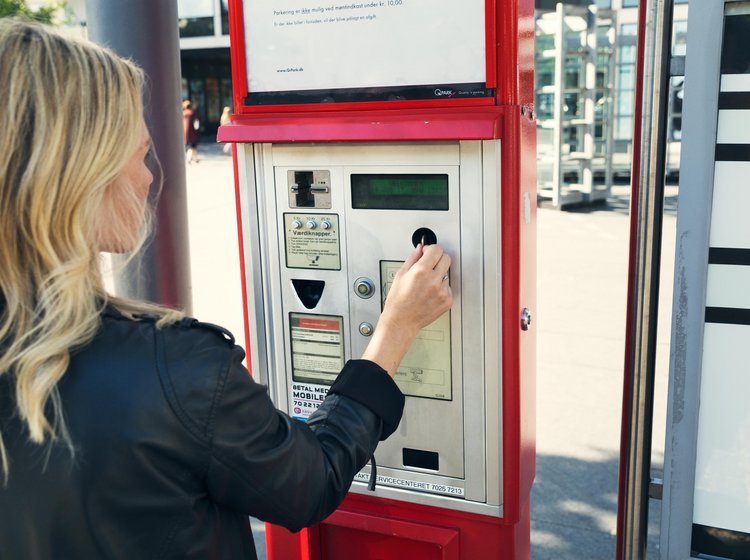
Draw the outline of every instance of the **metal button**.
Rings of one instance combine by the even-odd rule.
[[[321,228],[326,230],[331,228],[332,227],[332,223],[328,220],[323,220],[321,223]]]
[[[367,337],[371,336],[374,331],[374,328],[372,324],[367,322],[364,322],[359,325],[359,331],[363,336],[367,336]]]
[[[358,278],[354,284],[354,289],[356,294],[360,297],[365,299],[370,298],[373,294],[375,289],[375,285],[370,279],[366,278]]]
[[[300,220],[296,219],[294,220],[293,220],[291,224],[293,228],[297,229],[301,228],[303,224],[302,223]]]
[[[314,229],[317,227],[317,223],[313,220],[308,220],[306,225],[308,229]]]

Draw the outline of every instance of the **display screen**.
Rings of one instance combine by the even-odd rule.
[[[294,313],[290,313],[290,334],[293,380],[299,382],[304,382],[331,385],[340,372],[344,365],[343,317]]]
[[[449,210],[448,174],[351,174],[352,208],[357,209],[427,210]]]

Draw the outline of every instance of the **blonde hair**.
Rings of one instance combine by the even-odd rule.
[[[162,324],[175,320],[180,314],[153,305],[116,298],[106,293],[100,270],[98,236],[109,188],[139,144],[141,130],[143,73],[135,64],[91,43],[64,37],[40,24],[0,18],[0,81],[5,92],[0,98],[0,224],[0,375],[12,376],[17,414],[27,427],[30,441],[40,444],[62,438],[73,453],[73,444],[66,429],[57,384],[68,368],[71,350],[90,342],[100,326],[102,309],[109,304],[129,316],[143,312],[160,314]],[[142,243],[144,231],[136,244],[132,233],[110,216],[105,218],[124,248]],[[9,460],[0,431],[0,468],[7,482]],[[142,202],[123,197],[124,213],[142,212]]]

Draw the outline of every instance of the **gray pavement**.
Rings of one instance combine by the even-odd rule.
[[[532,559],[610,559],[614,557],[620,419],[624,349],[626,283],[628,240],[628,187],[617,187],[607,205],[586,211],[564,212],[543,208],[538,210],[538,308],[534,311],[538,342],[537,399],[537,476],[532,495]],[[201,162],[187,167],[194,315],[204,320],[224,325],[244,340],[234,196],[234,183],[231,159],[216,145],[204,143],[199,146]],[[666,387],[675,225],[675,191],[671,189],[668,197],[663,258],[656,393],[654,447],[655,474],[659,476],[663,454]],[[658,503],[653,502],[649,558],[658,558]],[[253,523],[260,556],[264,558],[262,525]]]

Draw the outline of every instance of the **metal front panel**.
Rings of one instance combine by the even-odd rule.
[[[326,393],[328,374],[305,373],[306,364],[318,364],[322,370],[333,367],[339,349],[337,324],[342,325],[344,359],[360,357],[368,341],[366,324],[377,325],[387,273],[413,251],[412,236],[420,228],[428,228],[453,258],[450,277],[455,302],[443,325],[430,328],[418,339],[396,378],[407,396],[404,417],[397,431],[375,451],[380,481],[375,495],[492,515],[502,515],[502,500],[499,353],[500,320],[499,223],[485,227],[484,197],[494,206],[488,214],[496,217],[499,200],[499,141],[471,142],[286,145],[261,145],[245,149],[241,172],[244,176],[243,208],[257,212],[257,225],[250,228],[245,214],[246,257],[253,285],[249,316],[257,321],[251,343],[265,346],[263,351],[253,351],[253,365],[257,370],[270,371],[271,393],[280,408],[303,420]],[[427,210],[412,207],[414,200],[388,210],[352,200],[352,176],[447,178],[447,209]],[[301,179],[319,185],[323,176],[328,183],[324,200],[301,197],[289,188]],[[441,337],[451,338],[445,359],[437,358],[432,344]],[[424,368],[419,367],[419,345],[432,361]],[[366,493],[365,483],[355,482],[351,490]],[[359,482],[369,474],[369,466],[357,477]],[[398,192],[401,182],[384,187]],[[485,330],[489,323],[491,339],[486,343]],[[487,294],[493,309],[485,313]]]
[[[381,261],[393,261],[393,268],[413,250],[411,239],[414,232],[420,228],[429,228],[447,252],[454,257],[452,271],[460,270],[459,248],[460,244],[458,166],[430,166],[419,167],[419,173],[447,174],[449,179],[449,210],[432,212],[413,210],[351,209],[350,189],[345,189],[347,197],[347,228],[349,235],[349,274],[352,279],[362,277],[374,279],[379,293],[384,288],[381,273]],[[462,353],[460,337],[454,337],[448,349],[453,363],[431,366],[434,377],[445,376],[450,384],[449,391],[440,393],[449,400],[408,396],[412,388],[401,388],[407,396],[403,418],[396,433],[379,445],[375,456],[379,465],[395,468],[405,468],[402,462],[403,447],[437,453],[439,457],[439,467],[434,474],[459,478],[464,478],[464,449],[459,443],[463,438],[463,395],[460,357]],[[367,300],[359,297],[351,298],[351,322],[355,326],[365,322],[376,324],[381,310],[382,292]],[[382,165],[378,166],[347,166],[343,168],[344,183],[348,185],[352,174],[381,173],[390,174],[407,173],[414,170],[414,166]],[[460,274],[452,274],[450,282],[457,295],[455,308],[449,313],[452,333],[460,333]],[[403,363],[396,376],[397,382],[402,377],[407,385],[411,378],[426,374],[411,373],[424,365],[425,373],[429,366],[419,360],[411,361],[412,367],[404,367]],[[370,340],[355,329],[352,333],[352,355],[360,356]],[[435,338],[450,335],[444,331],[427,327],[423,333],[435,333]],[[429,343],[426,339],[417,338],[409,353],[415,353],[415,346]],[[436,386],[439,382],[428,378],[424,381]]]

